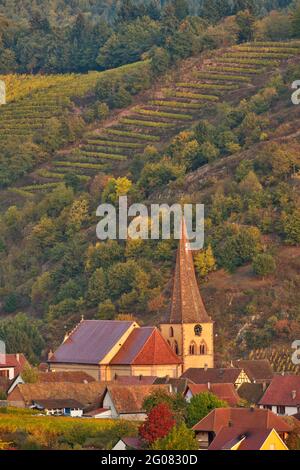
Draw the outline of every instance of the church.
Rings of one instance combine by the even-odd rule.
[[[163,322],[159,327],[141,327],[133,321],[97,320],[82,320],[70,333],[66,335],[63,342],[54,353],[49,355],[48,362],[51,371],[84,371],[93,376],[96,380],[109,381],[119,376],[137,376],[178,377],[189,368],[214,368],[214,345],[213,322],[207,313],[197,283],[192,254],[183,223],[182,236],[178,247],[169,320],[168,324]]]

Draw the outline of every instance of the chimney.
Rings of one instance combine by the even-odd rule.
[[[296,390],[292,390],[291,395],[292,393],[292,399],[295,400],[297,395],[297,391]]]
[[[208,369],[208,364],[205,364],[204,366],[204,370],[207,371]]]
[[[143,375],[141,373],[139,376],[139,381],[142,381],[143,377]]]
[[[49,350],[48,355],[48,360],[52,360],[51,359],[53,355],[53,351],[51,350]]]
[[[250,408],[250,412],[254,412],[255,409],[253,405],[251,405]]]
[[[207,387],[210,392],[211,388],[211,383],[209,382],[208,381],[207,386]]]
[[[16,357],[17,362],[20,362],[20,354],[18,353],[17,352]]]

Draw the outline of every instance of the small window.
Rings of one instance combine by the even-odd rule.
[[[174,336],[174,332],[173,327],[170,327],[169,332],[169,337],[173,338]]]
[[[201,343],[200,346],[200,355],[204,355],[207,354],[207,348],[205,343]]]
[[[195,355],[196,353],[196,345],[193,341],[190,345],[189,350],[189,354],[191,355]]]
[[[174,350],[177,355],[179,355],[179,349],[177,341],[174,341]]]
[[[277,406],[277,414],[282,415],[286,414],[285,413],[285,406]]]

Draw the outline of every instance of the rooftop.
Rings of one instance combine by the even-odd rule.
[[[226,368],[222,369],[214,368],[189,368],[182,374],[181,378],[187,378],[191,382],[196,384],[219,383],[229,383],[234,384],[239,376],[242,370],[237,368]]]
[[[194,426],[192,430],[199,431],[207,431],[217,433],[225,426],[249,428],[270,429],[274,429],[278,432],[287,432],[291,430],[291,426],[286,421],[269,410],[252,408],[217,408],[211,412]]]
[[[283,376],[279,375],[274,377],[272,381],[259,403],[261,405],[275,405],[290,406],[294,406],[298,407],[300,404],[300,375],[291,375]]]
[[[66,363],[89,364],[98,364],[134,323],[130,321],[98,320],[82,320],[77,326],[66,340],[58,348],[50,359],[50,363]]]

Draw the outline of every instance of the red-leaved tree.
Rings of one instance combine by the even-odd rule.
[[[155,441],[160,438],[165,437],[170,431],[176,423],[172,412],[168,405],[164,403],[161,403],[156,406],[150,411],[146,420],[140,427],[139,430],[140,437],[150,445]]]

